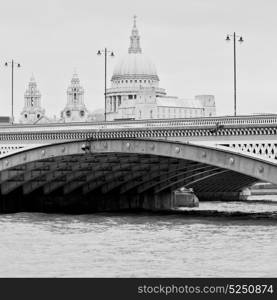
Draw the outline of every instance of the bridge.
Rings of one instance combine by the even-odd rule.
[[[184,119],[175,119],[134,121],[32,125],[13,124],[0,127],[0,212],[25,210],[89,212],[103,210],[141,209],[160,210],[172,208],[172,191],[182,187],[191,188],[200,200],[213,199],[237,199],[242,189],[258,181],[264,181],[277,184],[277,115],[255,115]]]

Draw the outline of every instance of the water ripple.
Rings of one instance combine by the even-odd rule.
[[[6,215],[0,215],[0,277],[196,277],[201,276],[228,277],[277,277],[276,255],[277,251],[277,204],[260,203],[214,202],[201,203],[198,209],[185,209],[171,213],[152,214],[148,213],[132,214],[107,214],[103,213],[87,215],[67,215],[32,213],[22,213]]]

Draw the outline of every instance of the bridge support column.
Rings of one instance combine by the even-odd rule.
[[[166,193],[154,194],[150,193],[134,194],[111,195],[107,194],[105,196],[101,195],[92,195],[92,200],[95,205],[94,207],[96,211],[132,211],[139,210],[150,211],[154,211],[169,210],[173,208],[173,200],[172,193],[168,192]]]
[[[110,211],[160,211],[173,209],[173,195],[170,191],[157,194],[150,193],[134,194],[103,194],[73,195],[72,194],[66,195],[45,195],[39,194],[21,196],[13,195],[1,196],[0,201],[0,213],[8,213],[21,211],[61,213],[88,213]]]
[[[154,205],[152,209],[155,210],[170,210],[174,208],[174,204],[173,193],[171,192],[161,192],[163,193],[154,194],[154,199],[152,200]],[[151,199],[150,197],[150,201],[151,203]]]
[[[12,194],[8,196],[0,195],[0,213],[12,213],[19,212],[23,211],[22,198],[18,193],[12,193]]]
[[[1,196],[0,201],[0,213],[7,213],[23,211],[35,212],[64,213],[90,213],[97,212],[120,211],[169,211],[179,206],[177,203],[173,193],[169,191],[164,191],[159,193],[123,194],[110,193],[105,194],[97,193],[90,193],[85,195],[79,194],[70,194],[66,195],[57,193],[52,195],[37,193],[21,196],[23,195],[9,195]],[[189,199],[184,198],[182,202],[184,206],[188,206]]]

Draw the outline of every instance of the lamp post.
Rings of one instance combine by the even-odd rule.
[[[14,62],[14,60],[10,61],[12,62],[5,62],[5,66],[8,67],[8,65],[11,65],[11,102],[12,100],[11,105],[11,121],[12,125],[14,121],[14,112],[13,108],[14,104],[14,67],[15,65],[18,69],[19,68],[21,67],[20,63]]]
[[[236,63],[236,43],[237,39],[241,44],[244,41],[242,36],[237,36],[235,32],[232,34],[227,34],[226,39],[226,41],[231,41],[231,38],[229,37],[233,37],[233,42],[234,60],[234,116],[238,115],[237,114],[237,102],[236,95],[237,97],[236,89],[237,85],[236,84],[236,68],[237,70]]]
[[[104,116],[106,122],[106,99],[107,83],[107,57],[108,53],[111,57],[114,57],[114,55],[113,51],[109,51],[106,47],[104,50],[98,50],[97,55],[99,55],[104,54],[105,68],[105,85],[104,89],[105,89],[104,95],[105,103],[105,111]]]

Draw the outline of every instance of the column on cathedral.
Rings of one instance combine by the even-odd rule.
[[[117,108],[116,103],[116,96],[113,96],[113,103],[114,101],[113,107],[113,111],[116,112],[116,106]]]
[[[106,103],[106,112],[109,112],[109,108],[110,110],[109,105],[109,97],[106,97],[105,101]]]

